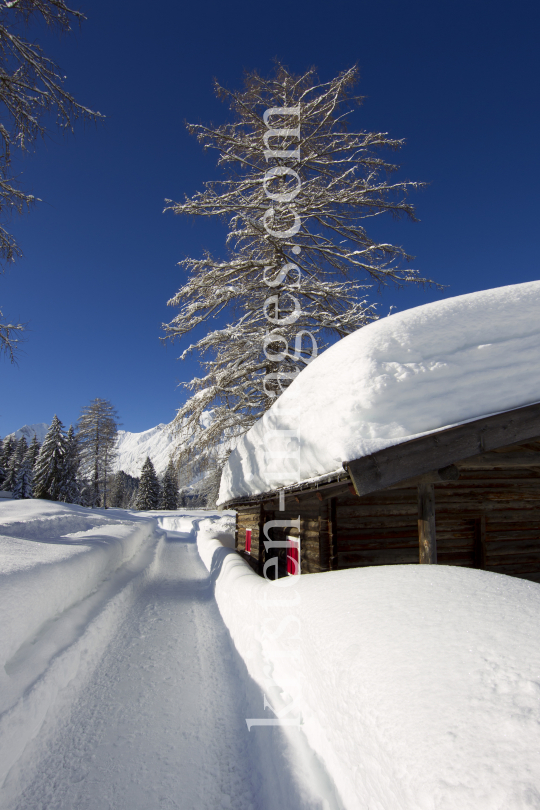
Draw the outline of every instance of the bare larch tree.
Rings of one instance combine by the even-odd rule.
[[[78,423],[77,441],[80,454],[82,475],[88,482],[87,490],[85,494],[87,505],[107,507],[107,496],[116,453],[116,446],[118,431],[118,416],[117,412],[109,401],[97,398],[88,405],[82,408]]]
[[[398,167],[387,158],[405,142],[391,138],[385,133],[349,130],[348,119],[363,100],[354,93],[358,75],[356,66],[321,84],[313,68],[297,77],[279,63],[271,79],[248,72],[242,92],[228,91],[216,83],[216,94],[229,104],[235,120],[219,126],[187,125],[205,149],[217,149],[223,178],[205,184],[205,189],[178,203],[167,200],[167,209],[177,214],[220,218],[228,223],[227,257],[221,261],[208,253],[202,258],[187,258],[178,264],[188,273],[188,280],[168,303],[180,311],[165,328],[168,339],[182,338],[201,324],[208,323],[208,332],[184,350],[181,360],[194,351],[199,355],[205,374],[185,385],[192,393],[172,424],[179,438],[177,462],[184,464],[195,451],[198,463],[218,471],[234,438],[246,432],[317,352],[376,318],[373,306],[366,302],[366,286],[428,282],[408,266],[409,257],[401,247],[373,240],[366,231],[365,221],[386,214],[416,220],[407,192],[423,184],[392,179]]]

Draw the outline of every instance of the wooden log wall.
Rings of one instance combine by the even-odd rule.
[[[328,500],[322,502],[313,495],[296,500],[293,496],[287,499],[284,512],[279,510],[277,500],[259,504],[237,505],[236,549],[241,553],[245,553],[246,528],[252,530],[252,540],[250,562],[262,575],[263,564],[275,554],[281,559],[280,572],[286,570],[286,561],[287,549],[265,552],[263,529],[264,523],[271,520],[296,520],[300,515],[301,559],[301,573],[314,573],[329,570],[333,536],[334,546],[336,540],[335,529],[332,536],[332,522]],[[285,540],[287,536],[295,537],[299,535],[296,528],[275,528],[270,529],[270,537],[274,540]]]
[[[417,487],[405,489],[384,490],[361,497],[349,493],[336,497],[336,512],[337,556],[336,565],[338,569],[362,566],[394,564],[418,563],[419,557]]]
[[[262,573],[262,568],[264,548],[262,541],[262,526],[264,513],[261,503],[254,503],[244,508],[240,508],[237,513],[236,528],[235,546],[237,550],[245,555],[246,541],[246,530],[251,529],[251,552],[249,556],[249,561],[252,566],[258,573]]]
[[[321,492],[309,491],[287,496],[285,512],[278,511],[277,501],[238,507],[238,530],[237,549],[245,548],[245,528],[252,528],[252,557],[261,572],[266,557],[261,539],[264,520],[301,517],[301,551],[302,573],[313,573],[344,568],[419,562],[418,507],[418,487],[412,484],[408,486],[395,486],[359,497],[341,485]],[[434,483],[437,554],[438,564],[474,567],[540,582],[540,465],[493,468],[492,458],[488,469],[482,469],[480,461],[460,464],[459,480]],[[540,459],[540,442],[504,449],[505,454],[538,451]],[[294,530],[283,530],[283,536],[297,534]],[[278,539],[278,530],[273,529],[273,538]]]
[[[463,471],[459,483],[461,487],[457,499],[461,507],[461,515],[475,521],[475,551],[471,564],[495,572],[517,576],[540,583],[540,473],[530,470],[507,470],[471,470]],[[451,492],[445,492],[436,502],[436,510],[450,515],[456,515],[456,504],[450,502]]]

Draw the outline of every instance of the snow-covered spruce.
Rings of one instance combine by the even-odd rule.
[[[131,501],[137,495],[139,483],[139,479],[128,474],[120,469],[111,479],[109,495],[109,506],[126,509],[131,508],[136,508],[135,503]]]
[[[11,492],[14,498],[28,498],[32,497],[34,467],[39,453],[40,446],[34,433],[29,448],[27,444],[26,434],[22,433],[18,438],[15,434],[8,436],[0,445],[0,489]]]
[[[148,456],[142,468],[136,503],[136,507],[139,511],[148,510],[153,510],[158,508],[160,497],[160,488],[153,464]]]
[[[176,510],[178,507],[178,499],[179,495],[178,490],[178,476],[173,461],[171,460],[168,465],[162,480],[161,491],[161,495],[159,504],[159,508],[163,510]]]
[[[41,446],[34,470],[33,490],[35,498],[42,498],[54,501],[60,500],[60,496],[64,485],[64,464],[66,448],[66,438],[63,425],[55,413],[50,427]]]
[[[34,470],[41,446],[36,434],[34,434],[31,440],[28,451],[28,457],[32,466],[32,470]]]
[[[12,493],[15,489],[18,472],[23,463],[23,460],[28,450],[28,446],[25,438],[23,436],[16,444],[9,458],[2,488],[6,491],[11,491]]]
[[[33,475],[32,452],[30,447],[24,456],[16,474],[14,486],[12,492],[13,498],[18,499],[29,499],[33,497]]]
[[[75,504],[80,503],[81,497],[81,488],[79,480],[79,468],[81,463],[78,439],[71,424],[66,437],[62,483],[59,500],[69,503]]]

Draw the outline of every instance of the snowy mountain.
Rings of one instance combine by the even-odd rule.
[[[172,449],[172,439],[167,430],[169,426],[165,424],[160,425],[139,433],[133,433],[122,430],[118,431],[118,438],[117,447],[118,453],[114,468],[116,472],[121,470],[135,477],[139,477],[142,466],[148,455],[151,459],[158,475],[162,474],[166,469]],[[30,425],[26,425],[8,436],[18,440],[24,436],[29,445],[35,433],[39,442],[42,443],[49,427],[48,423],[37,423]]]
[[[48,423],[37,423],[30,425],[25,425],[21,428],[5,437],[6,439],[11,438],[18,440],[24,437],[29,445],[35,434],[39,442],[42,443],[49,428]]]
[[[165,424],[161,424],[140,433],[133,433],[121,430],[118,432],[117,453],[115,464],[115,471],[121,470],[135,477],[139,477],[142,467],[147,456],[149,456],[159,476],[166,470],[173,447],[173,440],[168,431],[169,425]]]
[[[147,456],[149,456],[158,475],[163,474],[168,464],[173,448],[173,440],[168,431],[170,425],[162,423],[138,434],[122,430],[118,430],[117,455],[114,466],[114,472],[121,470],[135,477],[139,477],[142,467]],[[18,440],[24,436],[29,445],[35,433],[41,444],[46,434],[49,426],[44,422],[31,425],[26,425],[9,435]]]

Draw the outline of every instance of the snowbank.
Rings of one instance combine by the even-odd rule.
[[[459,296],[398,313],[368,325],[329,348],[305,369],[260,421],[242,439],[231,455],[222,476],[219,503],[329,473],[341,468],[343,463],[431,431],[540,401],[540,282],[530,282]],[[270,430],[298,430],[300,461],[271,456]]]
[[[61,714],[61,697],[68,687],[74,692],[79,688],[122,617],[137,578],[150,572],[162,533],[153,519],[113,509],[105,511],[40,500],[0,502],[0,785],[29,742],[40,732],[46,719],[50,728],[54,725],[52,717]]]
[[[268,582],[257,576],[241,558],[212,539],[212,527],[203,525],[197,542],[202,559],[215,576],[215,592],[220,610],[252,677],[263,687],[270,704],[286,718],[302,717],[302,730],[334,779],[346,810],[484,810],[522,810],[540,807],[540,592],[540,585],[482,571],[446,566],[394,566],[347,570]],[[297,709],[287,713],[286,703],[294,697]],[[252,728],[250,734],[265,735],[265,728]],[[260,718],[275,715],[261,706]],[[293,727],[289,734],[302,733]]]
[[[184,510],[180,509],[175,511],[158,511],[145,513],[153,516],[157,521],[159,526],[168,532],[177,532],[187,536],[193,535],[193,530],[197,531],[200,525],[207,526],[214,524],[213,534],[214,538],[220,541],[224,546],[234,549],[235,545],[234,535],[236,511],[214,511],[205,509],[195,510]],[[218,526],[214,525],[217,518]],[[226,527],[221,530],[219,526]]]
[[[126,513],[119,510],[91,510],[78,506],[39,500],[19,501],[0,504],[0,648],[0,663],[3,667],[22,644],[32,636],[44,622],[56,616],[94,591],[98,584],[136,554],[144,543],[154,534],[155,524],[147,519],[126,518]]]

